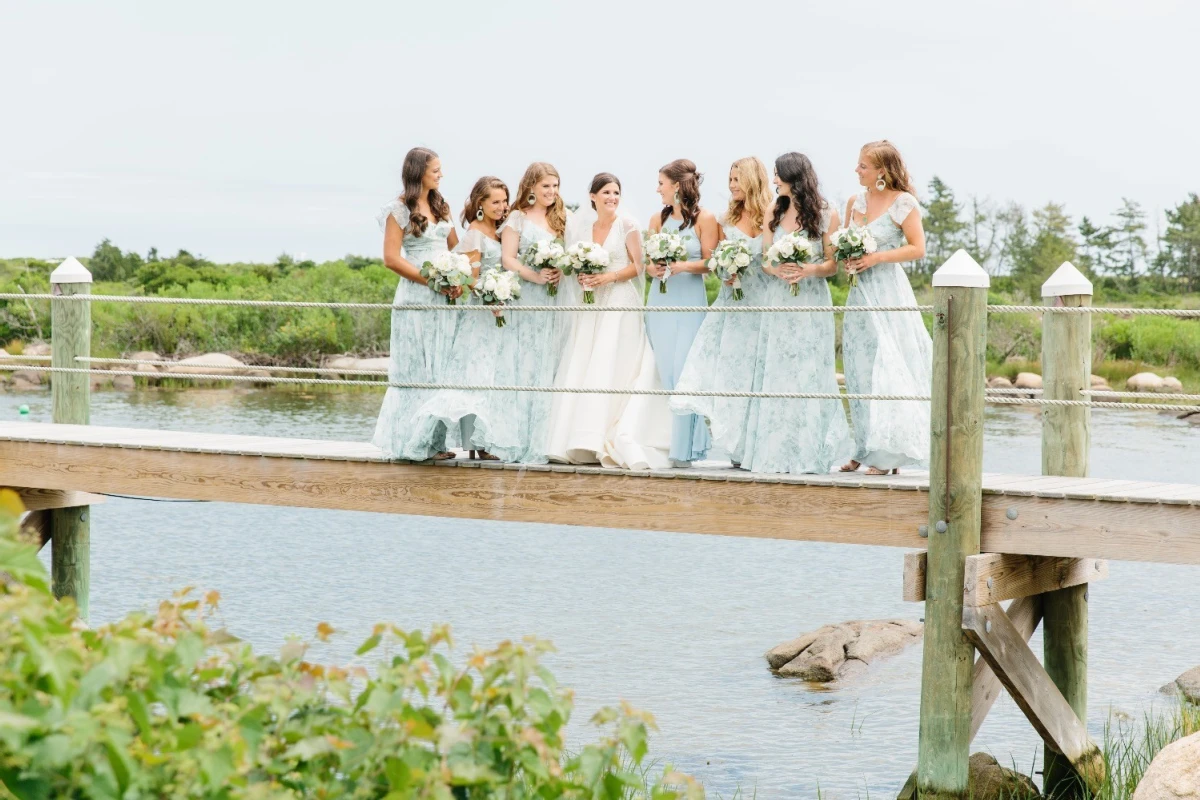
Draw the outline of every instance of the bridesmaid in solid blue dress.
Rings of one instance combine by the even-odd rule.
[[[431,150],[418,146],[407,153],[402,168],[403,194],[383,208],[377,219],[384,233],[384,264],[401,277],[394,298],[394,305],[446,303],[444,296],[460,297],[463,289],[454,286],[441,294],[429,289],[420,273],[422,263],[458,245],[449,206],[438,190],[442,175],[440,158]],[[390,344],[389,382],[398,383],[426,383],[452,380],[455,376],[445,374],[444,363],[451,347],[458,317],[456,312],[422,312],[398,310],[392,312]],[[387,388],[372,441],[388,459],[418,460],[454,458],[454,454],[446,450],[446,424],[417,412],[432,395],[432,390]]]
[[[758,343],[763,314],[749,313],[713,313],[709,312],[698,332],[675,389],[682,390],[749,391],[753,389],[761,360]],[[754,259],[741,279],[744,297],[741,301],[733,300],[731,285],[723,285],[713,307],[731,304],[758,305],[764,302],[768,278],[761,268],[763,227],[771,203],[766,166],[754,156],[737,160],[731,167],[729,181],[731,201],[721,227],[723,238],[747,240]],[[670,405],[675,413],[694,413],[707,418],[714,446],[727,453],[736,466],[740,466],[745,448],[749,406],[748,398],[673,396]]]
[[[774,279],[769,281],[765,303],[774,306],[832,306],[828,278],[837,272],[829,234],[838,227],[838,213],[822,198],[813,165],[805,155],[792,152],[778,157],[775,163],[777,200],[762,240],[767,251],[774,242],[798,231],[816,247],[811,258],[763,267]],[[773,399],[753,398],[751,402],[743,467],[753,472],[827,474],[836,460],[848,453],[849,433],[842,399]],[[835,326],[832,312],[765,313],[759,341],[761,375],[754,388],[758,391],[839,394],[835,368]]]
[[[502,267],[518,274],[522,281],[522,295],[513,307],[560,305],[573,299],[569,282],[561,280],[561,272],[556,269],[533,270],[521,263],[523,255],[540,240],[561,240],[565,236],[567,210],[559,192],[560,175],[551,164],[536,161],[528,167],[519,184],[510,213],[501,232]],[[510,317],[505,332],[516,340],[516,346],[506,350],[504,363],[497,365],[496,384],[552,387],[563,346],[563,327],[560,312],[534,312],[523,314],[516,310]],[[553,395],[543,392],[509,393],[509,407],[517,428],[517,443],[514,448],[501,442],[486,442],[485,448],[507,462],[547,463],[548,424]],[[551,287],[559,287],[558,294],[551,294]]]
[[[847,306],[916,306],[916,299],[903,264],[925,256],[925,238],[914,186],[898,150],[885,139],[863,146],[856,170],[865,192],[849,200],[846,213],[848,223],[866,227],[876,239],[878,251],[846,264],[846,271],[858,277],[847,298]],[[932,341],[919,312],[871,312],[846,313],[843,325],[843,362],[848,392],[922,396],[930,394],[932,379]],[[840,469],[851,472],[866,464],[870,475],[886,474],[904,466],[926,467],[930,450],[930,409],[928,401],[849,401],[855,441],[855,456]]]
[[[650,220],[650,230],[677,233],[687,249],[687,260],[671,264],[669,278],[663,265],[647,263],[646,268],[651,284],[647,302],[649,306],[687,306],[708,307],[704,275],[708,272],[706,262],[720,237],[720,227],[714,215],[699,207],[701,177],[692,161],[681,158],[663,167],[658,175],[658,191],[665,207]],[[707,315],[704,311],[646,314],[646,330],[652,346],[661,382],[666,389],[674,389],[694,340]],[[703,459],[711,445],[711,440],[702,417],[692,413],[674,415],[669,456],[675,466],[689,466],[691,461]],[[658,283],[665,279],[667,289],[665,293],[659,291]]]

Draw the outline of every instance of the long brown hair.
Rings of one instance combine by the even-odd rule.
[[[506,204],[510,202],[508,187],[502,180],[493,176],[484,176],[477,180],[472,188],[460,219],[464,227],[469,227],[472,222],[476,220],[483,203],[487,200],[491,192],[496,189],[503,190],[506,200]],[[507,216],[507,211],[496,223],[497,229]]]
[[[828,207],[821,195],[815,170],[807,156],[796,152],[789,152],[778,157],[775,162],[775,170],[780,179],[789,186],[790,197],[782,194],[777,197],[769,227],[772,232],[776,231],[783,217],[794,201],[796,203],[798,226],[813,240],[821,238],[824,209]]]
[[[518,186],[516,197],[517,208],[523,209],[530,205],[528,201],[529,196],[534,193],[534,188],[547,176],[552,176],[560,181],[560,190],[553,204],[547,209],[546,214],[547,223],[552,231],[560,238],[565,235],[566,219],[566,209],[561,194],[561,177],[555,168],[547,162],[534,162],[528,166]]]
[[[909,193],[915,197],[917,189],[898,150],[888,139],[866,143],[861,150],[861,155],[883,173],[885,188]]]
[[[618,186],[618,191],[621,191],[621,182],[617,176],[608,172],[602,172],[595,175],[590,185],[589,191],[589,195],[598,193],[606,185],[613,183]],[[596,206],[594,201],[590,201],[591,207],[595,210]]]
[[[695,224],[700,212],[700,187],[703,177],[698,171],[694,162],[686,159],[677,159],[662,167],[658,172],[677,184],[680,210],[683,219],[680,228],[684,229]],[[675,210],[673,204],[663,207],[661,214],[661,222],[665,223]]]
[[[764,226],[767,212],[771,205],[771,199],[766,168],[762,161],[752,156],[739,159],[733,163],[731,169],[737,169],[739,184],[744,196],[744,200],[731,200],[726,214],[726,222],[731,225],[735,225],[745,216],[749,216],[755,227],[761,230]]]
[[[423,179],[430,162],[439,157],[433,150],[422,147],[414,147],[407,153],[403,163],[402,172],[403,192],[400,198],[409,210],[410,220],[407,232],[415,236],[422,236],[430,222],[417,209],[423,186]],[[428,205],[436,223],[451,220],[451,210],[444,197],[435,189],[430,189],[427,198]]]

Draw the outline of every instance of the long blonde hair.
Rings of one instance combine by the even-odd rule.
[[[547,176],[552,176],[560,181],[560,190],[553,203],[546,211],[547,222],[553,232],[560,237],[565,236],[566,210],[561,194],[561,178],[558,172],[551,164],[544,162],[534,162],[528,166],[518,186],[514,202],[515,209],[523,210],[528,207],[528,196],[534,193],[534,188]]]
[[[763,229],[768,211],[772,204],[766,168],[762,161],[752,156],[739,159],[733,163],[731,169],[736,169],[740,187],[744,196],[744,200],[730,200],[726,216],[726,222],[731,225],[735,225],[745,216],[749,216],[756,229]]]
[[[866,143],[861,150],[861,156],[883,173],[885,188],[908,193],[915,197],[917,192],[915,185],[897,148],[888,139]]]

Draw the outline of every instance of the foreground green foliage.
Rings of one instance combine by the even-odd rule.
[[[437,627],[427,635],[380,624],[356,653],[376,661],[370,673],[363,665],[327,666],[306,660],[307,644],[292,640],[278,657],[261,655],[208,622],[220,599],[214,592],[199,598],[186,591],[161,604],[155,614],[138,613],[92,630],[80,623],[73,603],[54,601],[34,546],[15,537],[12,513],[0,514],[0,797],[39,800],[43,798],[387,798],[589,798],[701,798],[704,793],[691,778],[666,770],[657,782],[646,777],[647,736],[653,719],[628,707],[601,710],[593,720],[604,731],[600,740],[568,755],[563,738],[573,699],[538,661],[549,645],[531,640],[474,652],[461,667],[449,659],[450,631]],[[20,505],[11,491],[3,490],[0,505]],[[323,623],[316,633],[323,641],[336,633]]]

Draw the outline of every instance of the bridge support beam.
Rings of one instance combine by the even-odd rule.
[[[85,363],[76,361],[79,356],[90,357],[91,302],[65,299],[74,295],[90,294],[92,279],[90,272],[74,258],[68,258],[51,274],[51,291],[55,297],[51,302],[52,334],[52,366],[56,368],[78,368]],[[73,597],[78,605],[81,617],[86,619],[88,614],[90,569],[90,505],[54,509],[50,512],[51,564],[52,588],[57,597]],[[55,423],[86,424],[90,423],[90,376],[86,373],[57,373],[52,373],[52,416]]]
[[[966,798],[968,794],[968,764],[971,735],[974,648],[962,629],[965,558],[980,553],[985,359],[988,276],[965,251],[959,250],[934,274],[933,377],[932,391],[928,558],[917,780],[920,798]]]
[[[1048,592],[1043,597],[1044,619],[1044,644],[1043,661],[1048,675],[1083,725],[1087,723],[1088,585],[1083,584]],[[1043,398],[1074,401],[1086,398],[1079,392],[1090,389],[1091,347],[1091,318],[1089,314],[1044,313],[1043,317]],[[1090,439],[1090,408],[1083,406],[1042,408],[1042,474],[1085,478],[1088,474]],[[1092,284],[1069,262],[1063,264],[1042,287],[1043,300],[1047,306],[1091,306]],[[1071,762],[1047,742],[1044,751],[1044,794],[1048,797],[1080,796],[1081,786]]]

